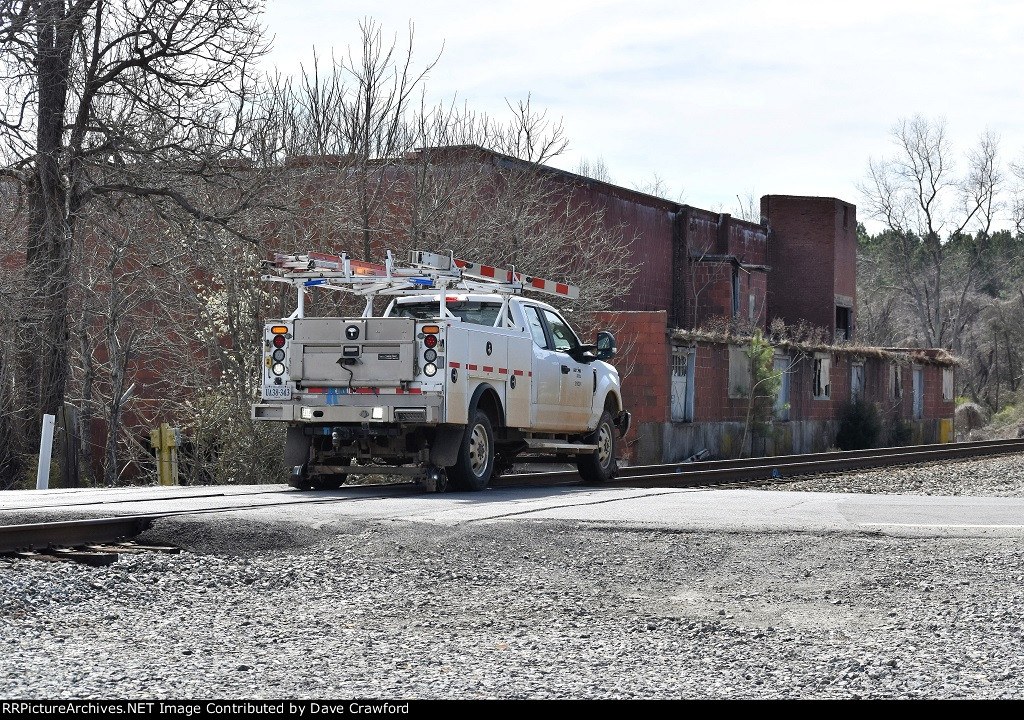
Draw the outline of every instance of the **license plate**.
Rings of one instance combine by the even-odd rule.
[[[290,400],[292,396],[292,388],[286,385],[264,385],[263,390],[263,398],[267,400]]]

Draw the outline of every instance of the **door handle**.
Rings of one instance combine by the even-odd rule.
[[[569,366],[563,365],[561,365],[561,370],[562,374],[567,374],[571,371],[570,370]]]

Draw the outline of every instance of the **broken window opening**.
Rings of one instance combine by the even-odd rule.
[[[844,306],[836,306],[835,310],[836,318],[836,323],[835,338],[837,341],[842,340],[848,340],[852,339],[852,324],[851,320],[852,314],[852,309]]]
[[[902,379],[902,369],[900,365],[896,363],[890,363],[890,398],[894,400],[901,400],[903,396]]]
[[[865,368],[864,364],[855,364],[851,366],[851,400],[863,399],[865,395]]]
[[[732,270],[732,315],[734,318],[738,318],[740,313],[740,287],[739,268],[735,265],[733,265]]]
[[[815,399],[830,399],[830,358],[826,355],[816,355],[814,361],[814,376],[813,395]]]
[[[924,381],[923,368],[916,366],[913,370],[912,380],[913,394],[913,415],[915,419],[923,419],[924,415]]]
[[[671,421],[676,422],[691,422],[694,418],[694,382],[695,350],[691,348],[673,348],[671,375]]]

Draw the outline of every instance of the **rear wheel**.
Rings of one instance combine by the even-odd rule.
[[[606,410],[602,414],[597,427],[591,437],[591,442],[597,445],[597,449],[591,453],[578,456],[577,462],[578,471],[585,483],[592,484],[601,483],[613,478],[617,472],[616,447],[616,433],[611,414]]]
[[[464,433],[455,464],[449,467],[447,473],[453,489],[467,491],[479,491],[486,488],[493,473],[495,453],[493,428],[490,420],[486,413],[478,409],[474,413]]]

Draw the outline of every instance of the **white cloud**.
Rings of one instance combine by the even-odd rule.
[[[325,56],[358,41],[358,20],[371,16],[403,43],[409,21],[415,21],[415,57],[424,63],[445,49],[427,84],[434,99],[457,96],[477,110],[505,114],[505,97],[516,101],[531,93],[535,105],[564,120],[572,149],[557,164],[571,170],[581,158],[603,157],[616,182],[629,187],[659,175],[672,189],[686,188],[687,201],[704,207],[733,206],[737,194],[793,193],[836,196],[857,203],[856,182],[863,177],[868,158],[889,152],[888,130],[898,118],[919,113],[947,118],[952,141],[963,151],[988,127],[1001,135],[1007,160],[1024,151],[1024,120],[1019,108],[1016,70],[1024,65],[1019,39],[1024,31],[1024,5],[990,0],[967,4],[942,0],[865,0],[856,4],[804,0],[784,3],[729,1],[540,2],[528,0],[513,4],[394,1],[387,3],[270,0],[266,24],[277,37],[272,61],[288,72],[310,59],[313,45]]]

